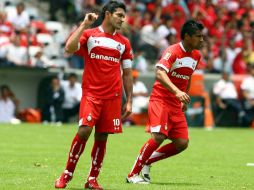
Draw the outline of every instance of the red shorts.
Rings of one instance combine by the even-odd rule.
[[[147,131],[152,133],[153,132],[161,133],[165,135],[170,139],[174,139],[179,138],[188,139],[188,127],[184,113],[182,110],[168,105],[163,102],[152,100],[150,100],[148,108],[148,116],[149,114],[148,122],[146,130]]]
[[[82,98],[80,104],[79,125],[80,126],[88,126],[92,127],[95,126],[95,131],[101,133],[120,133],[122,132],[121,111],[121,106],[122,100],[121,98],[111,99],[101,99],[92,97],[82,96]]]

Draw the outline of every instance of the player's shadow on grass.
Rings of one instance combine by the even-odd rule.
[[[168,182],[170,183],[162,182],[153,182],[150,184],[161,185],[174,186],[172,185],[177,186],[199,186],[202,184],[196,183],[172,183]]]

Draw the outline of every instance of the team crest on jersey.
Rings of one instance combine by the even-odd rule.
[[[170,58],[171,54],[172,53],[167,52],[164,56],[163,58],[164,60],[168,60]]]
[[[120,51],[121,50],[121,46],[122,45],[118,44],[117,49],[118,50]]]
[[[92,119],[92,116],[90,115],[88,115],[86,119],[89,123]]]

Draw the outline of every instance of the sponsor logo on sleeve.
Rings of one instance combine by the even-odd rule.
[[[171,54],[172,53],[167,52],[164,56],[163,58],[164,60],[168,60],[170,58]]]

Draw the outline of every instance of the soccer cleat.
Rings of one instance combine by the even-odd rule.
[[[150,170],[151,166],[149,165],[144,165],[143,169],[142,167],[141,175],[145,181],[149,182],[150,184],[151,180],[150,175]]]
[[[127,183],[140,184],[148,184],[150,183],[146,181],[141,177],[137,174],[130,177],[127,177],[126,180]]]
[[[90,180],[89,178],[84,187],[87,189],[102,190],[104,189],[98,184],[98,183],[96,179],[97,178],[91,178]]]
[[[70,180],[72,179],[72,173],[67,171],[66,169],[62,174],[55,182],[55,188],[65,188]]]

